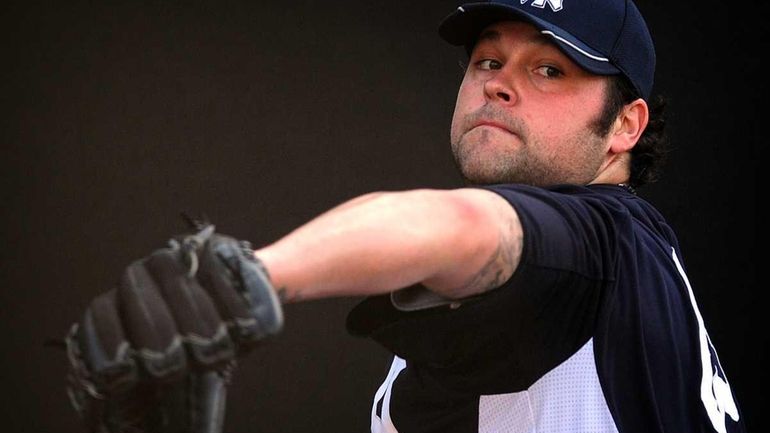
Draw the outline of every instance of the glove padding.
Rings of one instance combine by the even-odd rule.
[[[117,287],[95,298],[86,310],[81,322],[73,325],[65,341],[70,367],[68,392],[74,406],[84,420],[89,432],[107,433],[128,432],[220,433],[224,419],[226,386],[238,356],[248,352],[267,337],[277,334],[283,327],[282,307],[265,269],[255,257],[249,243],[215,233],[212,225],[200,225],[197,233],[173,238],[168,246],[130,264],[126,269]]]

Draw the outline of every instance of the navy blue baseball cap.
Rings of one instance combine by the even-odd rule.
[[[575,62],[589,72],[601,75],[624,74],[642,98],[649,99],[653,84],[655,67],[655,54],[653,42],[646,24],[640,12],[631,0],[508,0],[467,3],[461,6],[443,20],[439,27],[439,35],[452,45],[464,45],[470,51],[481,31],[490,24],[505,20],[521,20],[531,23],[544,34],[550,36],[558,47]]]

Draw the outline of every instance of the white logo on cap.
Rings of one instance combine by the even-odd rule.
[[[550,5],[551,9],[555,12],[562,10],[562,0],[535,0],[531,2],[531,6],[535,7],[544,8],[546,3]],[[529,0],[520,0],[520,4],[524,4]]]

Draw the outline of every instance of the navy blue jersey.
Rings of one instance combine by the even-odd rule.
[[[372,412],[372,432],[414,433],[425,432],[536,432],[541,433],[606,432],[632,433],[744,432],[739,407],[706,330],[688,281],[675,234],[662,217],[650,204],[619,185],[559,186],[546,189],[517,185],[501,185],[486,187],[504,197],[517,212],[524,232],[521,262],[512,277],[498,289],[472,299],[408,311],[395,307],[392,296],[368,297],[349,314],[348,327],[353,334],[370,336],[396,354],[389,373],[375,397]]]

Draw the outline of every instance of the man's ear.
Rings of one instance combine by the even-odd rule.
[[[635,146],[647,125],[649,120],[649,110],[647,104],[643,99],[640,98],[624,106],[616,119],[610,134],[611,145],[610,146],[610,152],[617,154],[628,152]]]

